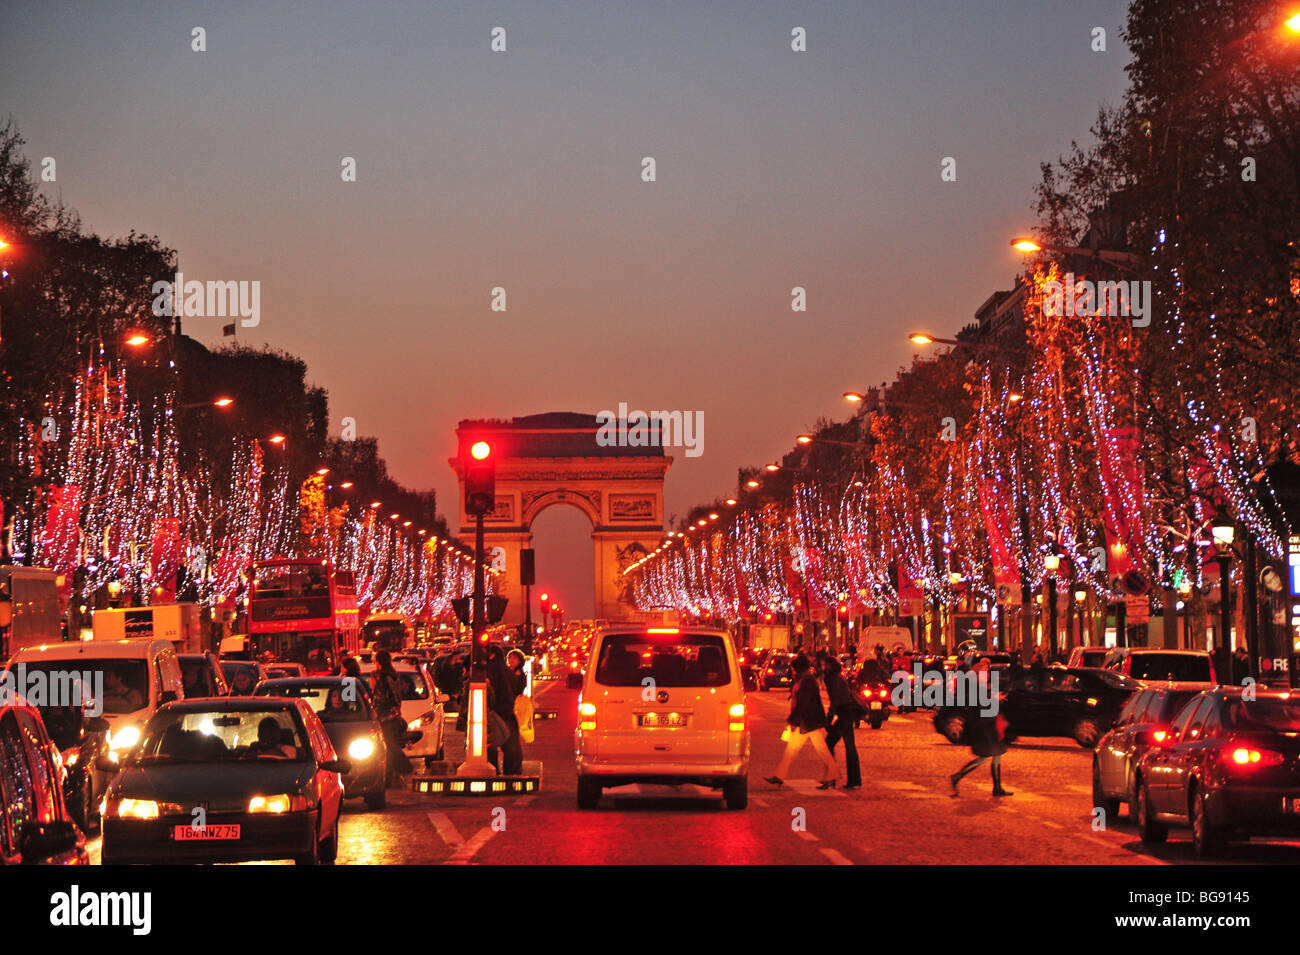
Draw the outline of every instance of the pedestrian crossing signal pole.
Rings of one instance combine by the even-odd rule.
[[[475,558],[472,600],[470,672],[466,729],[466,758],[457,771],[458,776],[484,777],[496,774],[487,758],[487,698],[486,663],[483,644],[486,627],[485,594],[484,516],[494,505],[495,465],[492,446],[487,440],[472,442],[465,480],[465,511],[475,516]]]

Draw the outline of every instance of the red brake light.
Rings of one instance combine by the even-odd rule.
[[[1155,743],[1164,743],[1168,737],[1168,731],[1161,729],[1157,729],[1152,732],[1152,738]]]
[[[1284,760],[1283,754],[1273,751],[1239,747],[1231,752],[1231,761],[1238,767],[1245,768],[1259,766],[1271,766],[1280,765]]]
[[[678,628],[647,628],[647,634],[680,634],[680,629]]]

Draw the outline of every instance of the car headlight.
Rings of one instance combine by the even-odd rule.
[[[361,737],[353,740],[349,743],[347,752],[350,757],[359,760],[364,760],[370,758],[373,754],[375,750],[374,742],[369,738]]]
[[[275,794],[273,795],[255,795],[250,800],[248,806],[248,813],[281,813],[306,809],[306,797],[299,795]]]
[[[139,727],[135,725],[127,725],[115,733],[110,731],[107,739],[109,748],[115,751],[132,749],[140,740],[141,736]]]
[[[107,801],[108,816],[122,819],[149,820],[157,819],[163,814],[180,812],[181,808],[178,804],[125,797],[119,797]]]

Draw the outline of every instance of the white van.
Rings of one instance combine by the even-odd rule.
[[[603,789],[632,783],[695,784],[722,790],[728,809],[744,809],[747,804],[750,743],[745,698],[739,664],[729,635],[724,630],[611,624],[597,633],[583,681],[575,739],[579,808],[596,808]]]
[[[45,675],[49,687],[73,674],[80,676],[82,686],[102,687],[102,696],[95,699],[96,709],[102,705],[102,715],[109,724],[107,743],[110,753],[119,758],[136,745],[145,723],[163,703],[183,698],[183,678],[177,655],[171,642],[159,638],[109,641],[81,641],[23,648],[14,654],[8,668],[18,676],[19,686],[34,679],[38,673]]]

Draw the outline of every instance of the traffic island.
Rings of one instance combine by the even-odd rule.
[[[445,762],[432,764],[428,773],[416,775],[412,778],[412,791],[419,793],[446,796],[471,796],[513,794],[531,794],[539,791],[542,777],[542,761],[527,761],[523,762],[523,773],[518,775],[456,776],[456,764]]]

